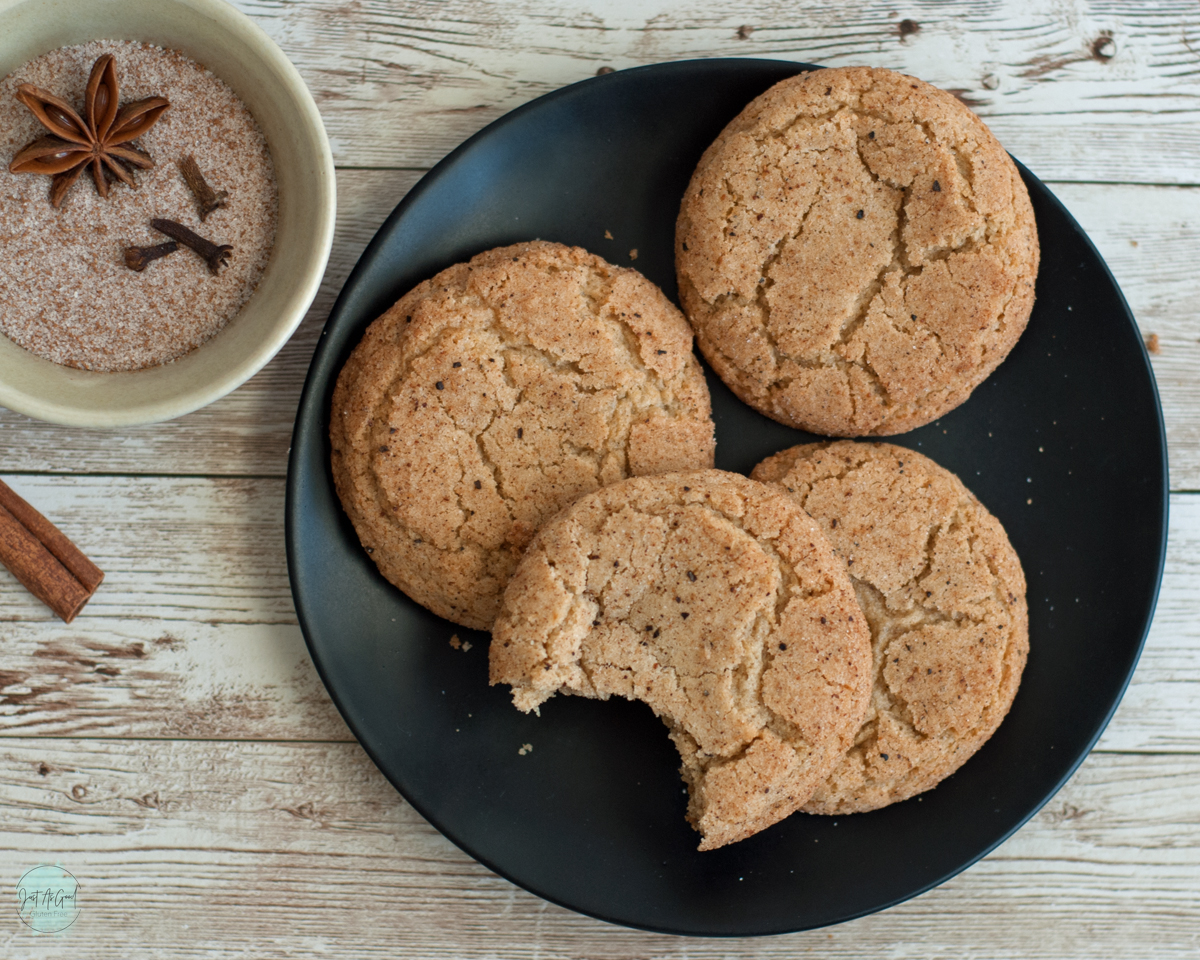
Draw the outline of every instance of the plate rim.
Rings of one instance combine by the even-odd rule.
[[[297,587],[296,535],[299,505],[304,484],[300,459],[309,429],[317,429],[316,441],[328,446],[328,411],[314,428],[304,415],[315,394],[330,389],[328,382],[316,383],[316,369],[329,349],[325,337],[335,325],[377,253],[392,237],[405,214],[436,186],[441,174],[462,160],[481,141],[539,107],[575,93],[580,87],[610,82],[613,77],[690,68],[697,64],[768,64],[801,68],[797,73],[823,66],[782,58],[687,58],[644,65],[567,84],[533,99],[500,116],[460,143],[420,178],[385,218],[343,283],[315,347],[298,404],[288,462],[285,503],[285,542],[289,583],[302,634],[311,659],[329,695],[361,748],[402,798],[449,841],[487,869],[537,897],[581,915],[621,927],[674,936],[724,940],[783,935],[840,924],[886,910],[930,891],[970,868],[1004,844],[1058,794],[1092,752],[1122,702],[1141,657],[1155,615],[1165,569],[1169,532],[1170,485],[1169,456],[1163,410],[1157,382],[1136,318],[1110,268],[1091,239],[1058,196],[1016,158],[1012,158],[1025,182],[1040,192],[1079,237],[1116,292],[1119,308],[1139,343],[1142,368],[1150,388],[1157,428],[1156,437],[1162,481],[1158,492],[1160,537],[1146,617],[1136,644],[1130,644],[1131,661],[1108,708],[1088,740],[1044,797],[990,844],[938,878],[889,901],[815,924],[738,932],[695,931],[618,919],[573,904],[514,876],[442,827],[436,812],[415,801],[386,770],[373,747],[361,738],[352,712],[332,686],[305,621],[305,601]],[[327,455],[324,474],[331,478]],[[347,350],[361,339],[361,331]]]

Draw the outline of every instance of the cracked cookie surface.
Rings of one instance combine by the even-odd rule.
[[[540,529],[507,589],[490,648],[490,682],[511,684],[515,706],[530,712],[558,692],[605,699],[614,695],[645,702],[665,721],[683,760],[681,771],[690,793],[687,817],[702,835],[702,851],[743,839],[796,811],[839,761],[859,727],[870,695],[870,638],[846,571],[813,521],[782,491],[731,473],[711,470],[628,480],[585,496]]]
[[[961,403],[1005,358],[1024,329],[1032,309],[1039,251],[1031,201],[1013,162],[980,119],[951,95],[921,81],[881,68],[830,68],[783,80],[752,102],[706,150],[684,195],[675,233],[680,298],[696,332],[698,345],[717,373],[743,401],[782,423],[830,436],[892,435],[924,425]]]
[[[332,471],[338,495],[364,546],[388,580],[436,614],[471,628],[490,629],[506,582],[538,525],[578,496],[628,476],[712,466],[714,447],[709,395],[686,321],[656,286],[632,269],[615,267],[581,249],[542,241],[489,250],[418,285],[371,325],[339,375],[331,410]]]
[[[926,791],[959,768],[998,729],[1015,697],[1028,652],[1028,618],[1023,570],[1002,526],[953,474],[923,455],[891,444],[843,442],[792,447],[758,464],[751,476],[781,486],[817,521],[847,566],[871,630],[874,655],[872,702],[866,718],[844,760],[802,808],[809,813],[842,814],[873,810]]]

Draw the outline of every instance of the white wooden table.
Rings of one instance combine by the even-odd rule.
[[[61,429],[0,410],[0,476],[62,526],[109,574],[105,585],[73,626],[63,626],[0,569],[0,958],[465,957],[1175,958],[1200,956],[1200,322],[1200,8],[1189,2],[825,0],[814,2],[674,0],[238,0],[297,64],[325,116],[338,168],[338,234],[321,293],[296,337],[263,372],[227,399],[173,423],[114,432]],[[1115,272],[1146,335],[1157,334],[1160,352],[1153,357],[1169,433],[1172,496],[1169,558],[1156,618],[1131,688],[1101,743],[1061,794],[999,850],[939,889],[886,912],[826,930],[758,940],[702,941],[625,931],[547,904],[488,872],[436,833],[396,794],[354,741],[314,672],[296,622],[286,575],[283,532],[284,475],[294,411],[316,339],[342,281],[385,216],[429,167],[472,132],[527,100],[610,67],[710,56],[751,56],[894,67],[958,92],[1079,219]],[[56,861],[80,879],[81,916],[63,935],[37,935],[18,922],[14,886],[24,868]]]

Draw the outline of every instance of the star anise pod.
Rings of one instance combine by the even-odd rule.
[[[13,159],[9,168],[12,173],[35,173],[53,176],[49,198],[54,207],[59,207],[66,193],[86,167],[90,165],[98,194],[107,199],[110,177],[136,187],[131,168],[147,169],[154,166],[153,158],[130,143],[149,129],[171,105],[165,97],[151,97],[118,107],[119,89],[113,57],[106,53],[95,62],[86,89],[85,111],[86,121],[65,101],[31,84],[20,84],[16,96],[51,133],[23,148]]]

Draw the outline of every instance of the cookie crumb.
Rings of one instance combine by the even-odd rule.
[[[1149,353],[1157,355],[1161,352],[1159,337],[1156,333],[1151,333],[1145,337],[1145,345]]]
[[[750,25],[741,25],[736,32],[737,38],[743,40],[749,39],[753,33],[755,28]]]
[[[526,755],[532,752],[533,748],[532,744],[528,743],[524,743],[518,750],[518,754],[522,756]]]
[[[610,231],[606,229],[604,233],[604,238],[610,240],[614,239],[614,238]]]
[[[457,634],[453,634],[449,641],[451,647],[457,650],[461,648],[462,644]]]
[[[638,248],[634,248],[629,251],[629,256],[631,260],[637,260],[638,256]]]

